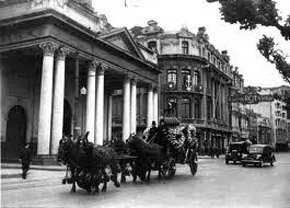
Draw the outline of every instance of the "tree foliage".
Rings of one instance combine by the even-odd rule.
[[[274,44],[274,39],[270,37],[268,37],[264,35],[263,38],[260,39],[258,45],[257,43],[257,47],[261,54],[271,63],[276,65],[276,67],[284,80],[289,83],[290,83],[290,64],[288,63],[287,62],[286,57],[281,50],[277,49],[275,42]]]
[[[280,32],[281,36],[286,40],[290,40],[290,15],[284,20],[279,14],[276,4],[273,0],[207,0],[207,2],[219,2],[221,6],[220,8],[220,12],[224,21],[233,24],[239,24],[241,29],[247,29],[251,30],[256,29],[258,25],[277,28]],[[258,49],[265,58],[272,63],[275,64],[277,69],[282,76],[284,80],[290,83],[290,64],[286,62],[286,57],[281,51],[276,49],[277,45],[274,43],[274,39],[266,36],[264,36],[257,45]]]

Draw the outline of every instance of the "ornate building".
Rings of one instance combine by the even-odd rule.
[[[230,112],[229,97],[232,74],[229,58],[226,51],[219,52],[210,42],[205,27],[200,27],[196,35],[191,32],[186,28],[182,28],[179,32],[168,32],[163,30],[155,21],[151,20],[146,27],[135,27],[130,30],[136,38],[142,45],[147,46],[153,50],[158,52],[158,63],[162,71],[160,78],[160,116],[177,117],[182,123],[193,124],[197,127],[200,146],[203,150],[207,148],[215,147],[222,149],[227,142],[231,135]]]
[[[247,140],[249,137],[249,120],[248,118],[246,105],[241,102],[232,102],[231,105],[231,109],[232,129],[232,140],[235,141]],[[239,73],[238,69],[236,66],[233,72],[233,85],[231,88],[231,96],[233,96],[240,95],[244,93],[244,82],[243,75]]]
[[[111,26],[104,15],[98,15],[93,11],[90,0],[83,1],[71,0],[5,0],[0,2],[0,36],[1,106],[0,110],[1,120],[0,130],[1,140],[1,159],[18,159],[19,150],[25,142],[30,142],[34,148],[37,161],[43,163],[52,163],[57,151],[58,142],[64,134],[79,134],[89,131],[89,140],[97,144],[103,144],[103,142],[112,138],[113,128],[113,113],[116,106],[121,109],[120,131],[123,139],[127,139],[130,133],[135,132],[138,126],[137,116],[141,116],[146,125],[158,119],[158,96],[157,91],[159,70],[155,53],[139,45],[135,42],[126,28],[116,29]],[[117,106],[114,100],[114,95],[122,96]],[[142,93],[142,103],[138,100]]]

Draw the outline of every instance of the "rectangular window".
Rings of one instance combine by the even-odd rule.
[[[200,119],[201,117],[201,105],[200,101],[201,103],[200,99],[195,99],[194,109],[194,113],[195,119]]]
[[[189,54],[189,45],[187,41],[182,41],[182,54],[187,55]]]
[[[181,114],[182,118],[190,118],[191,116],[190,106],[190,102],[189,98],[183,98],[182,101],[182,110]]]

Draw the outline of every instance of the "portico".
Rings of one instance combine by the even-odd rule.
[[[96,24],[93,30],[82,27],[77,23],[70,22],[71,14],[65,11],[74,11],[84,20],[89,22],[94,18],[100,18],[92,12],[85,16],[80,10],[76,10],[77,5],[72,2],[62,6],[55,3],[51,8],[47,8],[45,4],[41,5],[34,5],[28,2],[20,5],[32,7],[27,13],[34,18],[31,18],[5,13],[5,5],[0,5],[0,19],[1,35],[0,46],[2,81],[3,91],[1,101],[6,100],[5,104],[1,103],[1,131],[1,137],[2,147],[8,147],[13,145],[11,134],[6,132],[7,128],[8,112],[14,106],[21,106],[26,113],[26,132],[24,140],[29,142],[35,146],[35,155],[40,163],[49,163],[57,153],[58,143],[65,131],[76,138],[77,134],[83,134],[89,130],[89,140],[99,145],[112,139],[114,124],[113,120],[114,106],[114,95],[118,92],[121,96],[121,101],[118,105],[122,111],[121,133],[124,140],[128,138],[129,134],[136,132],[141,123],[137,121],[141,111],[146,113],[146,125],[150,125],[153,119],[158,120],[158,96],[156,90],[158,86],[158,75],[160,71],[152,59],[154,55],[152,51],[140,47],[132,38],[126,28],[118,29],[110,28],[108,24]],[[140,102],[140,88],[147,94],[147,106]],[[11,89],[11,85],[7,80],[13,78],[15,85]],[[28,83],[20,89],[21,83],[22,78]],[[13,30],[7,30],[11,22],[15,24]],[[20,8],[17,3],[11,3],[10,7]],[[8,159],[4,150],[2,157]],[[21,17],[21,25],[17,20]],[[13,61],[16,56],[19,61]],[[79,91],[85,89],[84,94]],[[39,9],[44,11],[38,14]],[[20,141],[19,146],[23,145]]]

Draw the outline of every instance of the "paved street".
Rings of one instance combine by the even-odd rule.
[[[60,180],[58,184],[55,179],[59,180],[64,172],[55,172],[51,171],[49,177],[42,182],[47,182],[47,186],[35,186],[30,188],[26,187],[16,189],[6,188],[2,188],[2,207],[99,207],[157,207],[261,207],[290,208],[290,153],[282,153],[276,155],[278,161],[273,167],[267,166],[262,168],[254,167],[248,167],[244,168],[240,165],[225,165],[223,158],[217,159],[200,159],[198,172],[196,176],[192,177],[187,166],[178,166],[176,176],[173,180],[157,180],[155,171],[151,184],[134,184],[130,182],[124,185],[119,189],[115,188],[112,184],[109,184],[107,193],[101,193],[99,196],[89,195],[84,191],[78,188],[75,194],[70,193],[70,185],[62,185]],[[11,179],[2,179],[2,183],[5,184],[5,180],[13,180]]]

